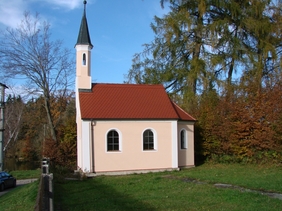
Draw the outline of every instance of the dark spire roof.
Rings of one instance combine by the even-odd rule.
[[[86,14],[86,7],[87,1],[84,0],[84,10],[82,18],[79,32],[77,41],[76,45],[89,45],[92,47],[94,46],[92,45],[89,33],[87,21]]]

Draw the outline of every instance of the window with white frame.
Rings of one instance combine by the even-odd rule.
[[[154,150],[155,148],[154,138],[154,134],[152,130],[150,129],[148,129],[144,131],[143,134],[143,150]]]
[[[115,130],[110,130],[107,135],[107,151],[119,151],[120,147],[119,146],[119,135],[117,131]]]
[[[85,67],[86,63],[86,54],[84,52],[83,55],[82,63]]]
[[[180,143],[181,149],[187,149],[187,131],[184,129],[182,129],[180,133]]]

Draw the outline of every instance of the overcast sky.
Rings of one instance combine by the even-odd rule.
[[[86,11],[91,40],[94,47],[92,51],[92,81],[102,83],[121,83],[125,80],[124,76],[131,67],[133,55],[143,50],[142,44],[148,43],[154,39],[154,35],[150,27],[150,23],[152,22],[155,15],[161,17],[168,11],[168,7],[162,9],[160,5],[160,0],[88,0]],[[83,11],[83,0],[0,0],[0,29],[4,29],[8,26],[15,27],[19,24],[25,11],[29,11],[34,15],[37,11],[42,19],[47,19],[51,24],[52,39],[63,39],[65,47],[71,48],[75,54],[74,46],[76,42]]]

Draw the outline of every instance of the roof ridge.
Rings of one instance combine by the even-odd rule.
[[[144,86],[151,87],[149,86],[154,87],[163,87],[163,85],[161,84],[136,84],[120,83],[92,83],[93,86],[98,85],[107,85],[112,86],[110,85],[121,86],[142,86],[146,87]]]

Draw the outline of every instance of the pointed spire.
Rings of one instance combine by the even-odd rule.
[[[92,49],[93,46],[91,42],[90,36],[89,33],[87,21],[86,14],[86,7],[87,1],[85,0],[83,2],[84,6],[84,10],[82,18],[79,32],[77,41],[76,45],[90,45]]]

